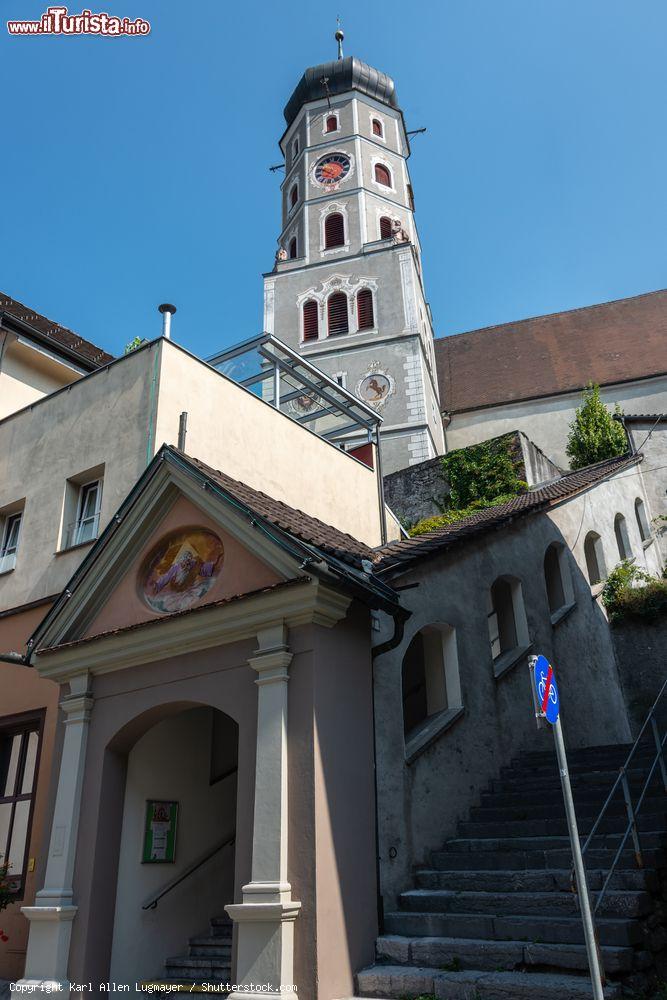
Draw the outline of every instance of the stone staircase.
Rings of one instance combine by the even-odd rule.
[[[395,999],[435,997],[442,1000],[588,1000],[592,995],[580,916],[570,881],[571,854],[554,751],[528,753],[506,767],[459,829],[459,836],[431,855],[429,866],[416,870],[414,887],[400,895],[398,911],[386,914],[384,935],[377,940],[375,964],[357,974],[357,996]],[[666,864],[667,798],[657,769],[639,818],[645,869],[638,869],[631,848],[624,851],[596,920],[607,981],[605,998],[623,997],[622,984],[638,987],[648,982],[658,953],[665,952],[666,933],[658,924],[660,871]],[[569,752],[569,763],[580,833],[588,834],[629,750],[630,746],[609,746]],[[611,864],[627,820],[622,796],[619,792],[585,857],[593,902]],[[636,752],[629,780],[634,802],[646,779],[655,751],[648,742]]]
[[[232,923],[227,916],[213,918],[210,922],[210,934],[191,938],[189,942],[188,954],[167,959],[165,964],[166,978],[160,982],[180,985],[185,989],[196,991],[205,983],[215,984],[227,982],[232,983],[231,968]]]

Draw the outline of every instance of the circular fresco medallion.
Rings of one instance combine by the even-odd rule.
[[[316,408],[317,404],[317,399],[307,394],[304,394],[299,396],[292,401],[292,410],[298,415],[306,414]]]
[[[361,380],[358,390],[358,395],[363,401],[372,405],[376,405],[384,402],[391,392],[392,387],[390,379],[384,373],[376,372],[368,375]]]
[[[218,536],[208,530],[190,527],[173,531],[162,538],[151,550],[143,562],[139,572],[138,586],[140,595],[146,604],[154,611],[168,613],[185,610],[201,599],[212,587],[222,568],[224,557],[223,543]]]

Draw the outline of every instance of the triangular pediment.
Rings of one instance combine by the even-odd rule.
[[[250,512],[232,498],[221,497],[218,492],[206,488],[201,476],[184,462],[172,462],[168,453],[160,452],[93,547],[33,636],[33,650],[44,649],[166,618],[209,604],[220,604],[244,594],[255,594],[303,574],[297,557],[259,527]]]

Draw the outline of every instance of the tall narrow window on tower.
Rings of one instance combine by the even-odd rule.
[[[380,231],[380,239],[386,239],[391,238],[392,234],[392,220],[388,217],[381,217],[379,221]]]
[[[291,238],[289,245],[289,251],[288,253],[289,259],[295,259],[297,256],[297,240],[296,236]]]
[[[328,331],[329,335],[337,335],[347,333],[349,329],[348,318],[348,304],[346,295],[342,292],[338,292],[333,294],[329,297],[327,305],[328,315]]]
[[[303,341],[310,341],[318,339],[318,303],[314,300],[309,300],[303,306]]]
[[[294,184],[290,191],[289,199],[291,208],[295,206],[297,202],[298,198],[298,185]]]
[[[360,290],[357,296],[358,330],[363,330],[372,329],[374,326],[374,320],[373,297],[370,289],[366,288]]]
[[[326,249],[345,245],[345,233],[344,220],[342,214],[338,213],[331,213],[325,220],[325,247]]]
[[[384,137],[384,133],[383,126],[382,122],[376,118],[372,118],[372,132],[374,136]]]
[[[374,171],[375,181],[379,184],[389,187],[392,187],[392,182],[390,170],[384,165],[379,163],[375,165]]]
[[[335,114],[327,117],[325,125],[325,131],[328,133],[337,131],[338,127],[338,120]]]

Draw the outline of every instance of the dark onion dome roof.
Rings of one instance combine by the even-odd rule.
[[[308,102],[321,99],[327,96],[322,77],[328,78],[328,89],[331,96],[355,90],[367,95],[390,107],[399,109],[393,80],[385,74],[354,57],[345,58],[318,65],[307,69],[285,107],[284,114],[288,127],[293,123],[303,105]]]

